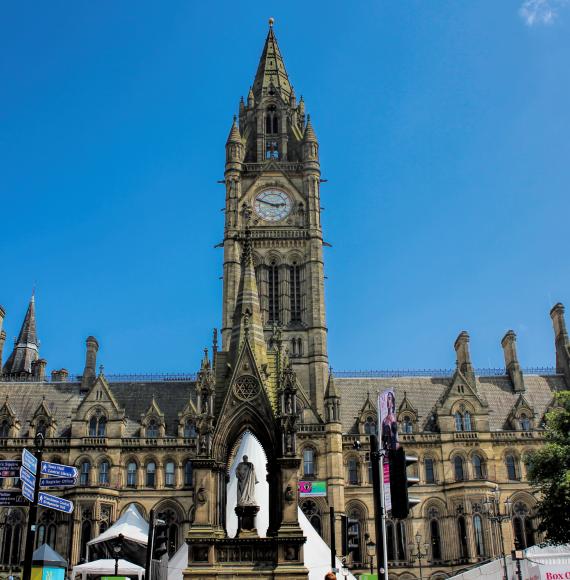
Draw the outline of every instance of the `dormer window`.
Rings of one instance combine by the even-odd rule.
[[[412,421],[410,417],[406,416],[403,420],[402,425],[402,429],[404,434],[412,434],[413,432],[413,425]]]
[[[460,409],[454,413],[455,428],[457,432],[466,431],[464,432],[469,432],[473,431],[473,427],[472,418],[470,413],[462,404]]]
[[[0,426],[0,438],[5,438],[9,437],[10,427],[9,420],[5,419],[1,421]]]
[[[157,438],[159,429],[158,426],[156,419],[150,419],[146,429],[146,436],[149,438]]]
[[[368,416],[365,421],[364,426],[364,430],[365,434],[370,435],[377,434],[376,423],[375,418],[371,416]]]
[[[522,413],[519,418],[520,426],[521,430],[526,431],[530,431],[531,427],[530,424],[530,420],[528,416],[524,413]]]
[[[193,420],[191,419],[187,419],[184,424],[184,437],[187,438],[193,438],[197,436],[197,433],[195,425]]]
[[[106,417],[101,415],[95,415],[91,417],[89,424],[89,437],[106,437]]]
[[[40,434],[44,436],[45,438],[47,429],[47,423],[44,419],[40,419],[37,424],[36,429],[36,434]]]

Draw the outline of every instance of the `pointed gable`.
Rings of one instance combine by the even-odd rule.
[[[11,354],[8,358],[3,368],[3,373],[9,375],[32,374],[33,370],[33,364],[39,357],[39,342],[37,336],[35,310],[35,296],[32,294],[25,317],[13,350]]]
[[[121,409],[103,373],[101,372],[82,401],[77,410],[77,418],[85,419],[87,415],[94,405],[98,405],[102,406],[111,412],[112,418],[119,419],[123,419],[125,410]]]

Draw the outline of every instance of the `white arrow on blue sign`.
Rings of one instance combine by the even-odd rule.
[[[23,482],[27,484],[33,488],[35,485],[35,476],[30,473],[23,465],[20,469],[20,478],[21,478]]]
[[[24,482],[22,482],[22,495],[31,502],[35,501],[34,500],[34,488],[28,484]]]
[[[75,486],[77,482],[77,479],[72,477],[46,477],[40,479],[40,487],[64,487]]]
[[[22,463],[31,473],[35,475],[37,471],[37,463],[38,461],[34,455],[26,449],[24,448],[22,452]]]
[[[55,496],[48,494],[44,492],[39,492],[38,501],[38,505],[59,511],[69,514],[73,512],[74,505],[71,501]]]
[[[44,475],[60,477],[67,477],[76,478],[78,475],[78,471],[76,467],[70,466],[54,463],[42,461],[41,468],[41,474]]]

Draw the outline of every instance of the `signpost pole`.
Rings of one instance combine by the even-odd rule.
[[[22,580],[31,580],[32,560],[35,538],[37,514],[37,501],[39,489],[41,464],[43,455],[44,439],[43,434],[38,433],[34,439],[35,447],[34,455],[37,461],[34,490],[34,501],[30,503],[27,525],[26,539],[24,561]]]

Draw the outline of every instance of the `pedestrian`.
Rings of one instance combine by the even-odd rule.
[[[325,575],[324,580],[336,580],[336,576],[335,573],[331,572],[329,572]]]

